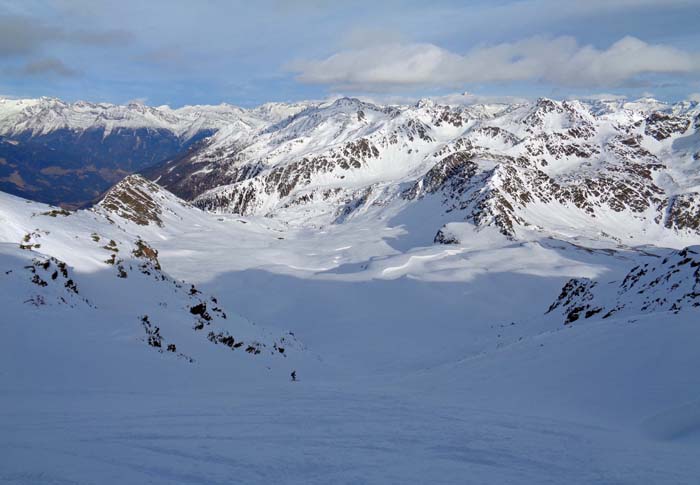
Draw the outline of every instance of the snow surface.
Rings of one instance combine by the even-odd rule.
[[[0,299],[2,335],[0,342],[0,483],[550,483],[691,484],[700,476],[700,395],[699,310],[689,305],[681,311],[599,318],[564,325],[560,314],[545,313],[569,278],[589,278],[608,285],[621,280],[631,268],[670,252],[662,247],[624,247],[583,235],[558,240],[536,231],[511,241],[492,228],[477,230],[469,223],[452,223],[462,242],[455,245],[434,245],[431,203],[380,206],[338,225],[291,224],[279,219],[208,214],[157,188],[151,194],[161,211],[161,224],[140,225],[101,206],[63,216],[53,208],[0,193]],[[267,343],[266,351],[257,356],[208,341],[204,332],[192,330],[191,298],[205,299],[214,294],[229,317],[211,324],[241,340]],[[76,295],[51,280],[45,288],[34,284],[26,267],[49,256],[65,261],[80,293]],[[183,356],[149,347],[139,318],[146,313]],[[142,260],[131,254],[140,239],[157,250],[162,272],[141,273]],[[112,253],[122,260],[129,277],[119,279],[115,267],[105,262]],[[283,355],[270,350],[283,335],[290,344]],[[187,291],[192,283],[201,293],[191,297]]]

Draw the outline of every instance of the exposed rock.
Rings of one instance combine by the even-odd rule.
[[[667,257],[632,268],[621,282],[617,281],[602,283],[588,279],[573,279],[566,283],[560,295],[549,308],[547,314],[557,310],[563,314],[565,324],[598,316],[604,319],[616,314],[627,315],[665,311],[677,312],[684,308],[700,308],[700,246],[694,246],[677,251],[671,251]]]
[[[99,204],[103,208],[123,218],[144,226],[153,223],[159,225],[163,223],[161,217],[162,209],[152,195],[160,190],[159,186],[138,175],[132,175],[127,177],[110,189]]]
[[[675,116],[659,112],[655,112],[646,117],[645,134],[652,136],[659,141],[664,140],[675,134],[680,134],[685,132],[690,127],[691,121],[685,117]]]
[[[696,192],[692,192],[673,196],[670,201],[664,223],[665,227],[677,230],[689,230],[696,233],[700,233],[700,194]]]

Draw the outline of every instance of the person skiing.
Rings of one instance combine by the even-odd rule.
[[[295,382],[297,381],[296,372],[294,369],[291,373],[291,379],[294,383]]]

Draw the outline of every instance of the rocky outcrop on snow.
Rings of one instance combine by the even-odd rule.
[[[22,281],[18,283],[29,288],[22,303],[36,307],[65,305],[72,308],[77,306],[92,307],[91,303],[85,298],[81,296],[78,286],[75,281],[75,276],[73,271],[65,262],[53,257],[48,257],[38,254],[29,262],[21,268],[9,269],[4,270],[5,279],[15,276]],[[27,285],[27,281],[32,285]]]
[[[670,115],[665,113],[655,112],[646,117],[644,133],[654,138],[659,141],[665,140],[675,134],[682,134],[691,126],[691,120],[686,117]]]
[[[643,263],[632,268],[622,280],[609,282],[587,279],[571,279],[563,287],[561,293],[546,312],[561,314],[566,324],[595,317],[604,319],[619,314],[624,316],[667,311],[676,312],[700,307],[700,246],[692,246],[673,252],[652,262]]]
[[[154,225],[163,226],[163,215],[165,211],[177,217],[177,210],[191,208],[189,204],[179,199],[158,185],[139,175],[130,175],[111,188],[98,204],[96,209],[105,211],[108,215],[115,216],[142,226]]]
[[[696,234],[700,232],[700,193],[695,192],[691,192],[672,196],[669,202],[664,224],[667,228],[679,231],[689,231]]]

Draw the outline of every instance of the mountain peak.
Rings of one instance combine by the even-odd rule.
[[[140,225],[147,226],[151,224],[163,226],[162,216],[163,212],[164,200],[170,199],[182,205],[186,204],[168,191],[164,189],[154,182],[150,181],[138,174],[132,174],[123,179],[109,190],[98,204],[99,207],[112,214]]]
[[[558,101],[545,97],[541,97],[536,100],[535,104],[536,108],[541,109],[547,111],[553,111],[560,107],[561,103]]]
[[[435,106],[435,102],[432,99],[428,98],[422,98],[416,102],[415,107],[420,109],[421,108],[431,108]]]

